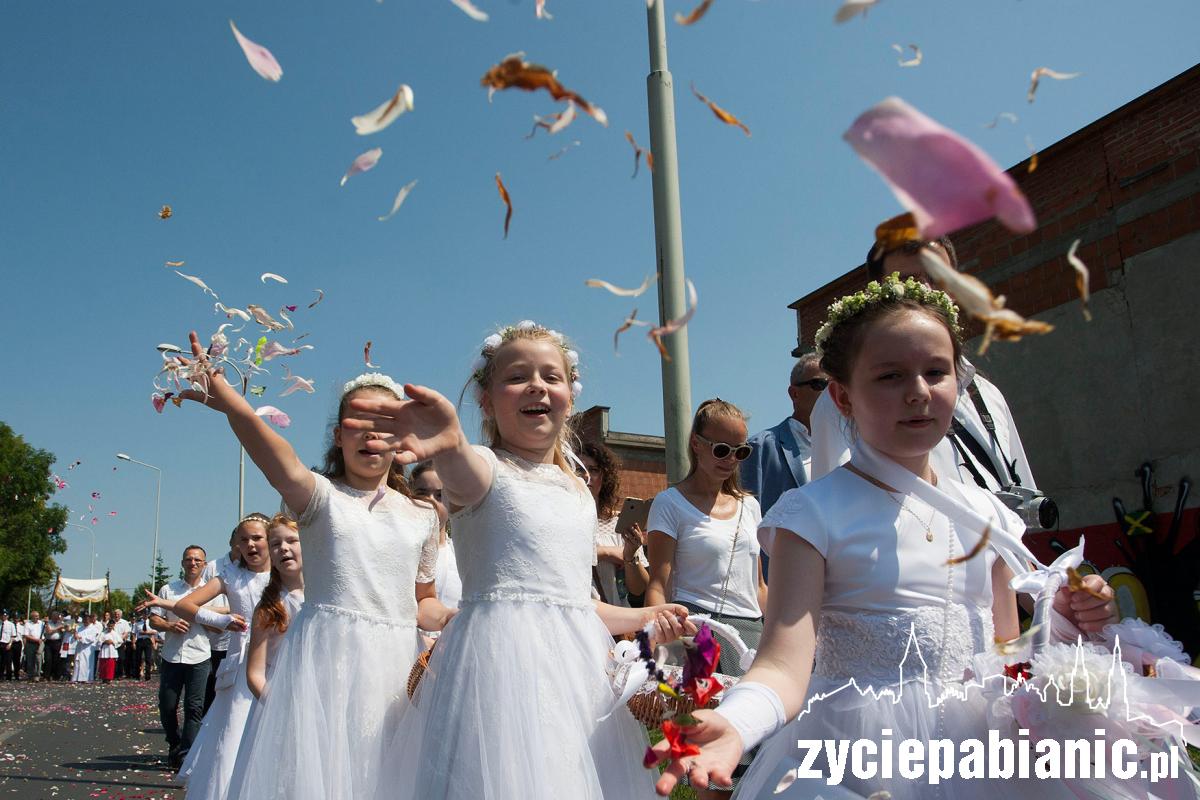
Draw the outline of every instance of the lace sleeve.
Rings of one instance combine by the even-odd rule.
[[[430,511],[432,518],[429,532],[422,545],[416,578],[416,583],[430,583],[435,580],[436,568],[438,556],[438,546],[440,535],[440,524],[436,512]]]

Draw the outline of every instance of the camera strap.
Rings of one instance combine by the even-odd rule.
[[[1000,488],[1010,484],[1021,485],[1020,478],[1015,469],[1015,462],[1009,462],[998,440],[994,418],[985,404],[978,386],[972,379],[967,385],[967,392],[989,436],[1001,463],[1011,480],[1006,480],[1000,475],[995,458],[957,419],[952,420],[951,429],[952,441],[956,448],[964,459],[965,465],[979,487],[988,489],[986,482],[964,450],[964,445],[995,479]]]

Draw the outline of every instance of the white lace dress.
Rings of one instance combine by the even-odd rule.
[[[774,798],[782,779],[805,760],[797,740],[870,740],[877,743],[948,738],[957,743],[975,737],[987,742],[986,705],[978,693],[938,704],[944,690],[960,690],[972,656],[993,646],[991,567],[997,555],[990,548],[962,564],[946,565],[950,558],[963,555],[973,543],[945,517],[914,497],[891,496],[843,467],[821,479],[783,494],[760,524],[760,542],[769,551],[778,528],[792,532],[809,542],[825,559],[825,589],[806,711],[764,742],[740,786],[738,798]],[[800,778],[778,795],[782,800],[856,798],[887,790],[893,800],[948,798],[1074,796],[1048,781],[971,781],[931,783],[900,777],[895,756],[890,777],[856,778],[848,767],[840,785],[828,785],[825,779]],[[1010,513],[980,489],[942,481],[941,488],[968,501],[985,517]],[[834,773],[824,755],[807,766],[828,776]]]
[[[177,777],[178,782],[187,783],[187,800],[224,800],[228,795],[229,783],[254,697],[247,683],[245,665],[245,654],[250,632],[232,632],[226,657],[217,672],[215,698],[204,718],[203,724]],[[231,613],[250,620],[270,576],[269,571],[255,573],[236,564],[221,575]]]
[[[493,466],[492,486],[483,501],[453,516],[454,539],[463,587],[460,611],[443,632],[411,706],[406,709],[388,752],[389,775],[377,797],[381,800],[583,800],[653,798],[654,776],[640,764],[647,741],[643,730],[622,705],[608,717],[617,701],[605,669],[614,642],[595,612],[590,593],[596,521],[594,502],[577,479],[553,465],[533,464],[506,453],[475,448]]]
[[[274,657],[275,665],[232,784],[231,798],[294,800],[357,800],[374,796],[380,776],[384,743],[389,740],[400,705],[406,703],[406,678],[421,648],[416,626],[415,583],[433,581],[438,539],[437,513],[392,490],[372,508],[368,508],[374,492],[359,491],[318,475],[311,502],[299,517],[304,560],[305,603],[292,620]]]

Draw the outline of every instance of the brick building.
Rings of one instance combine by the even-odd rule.
[[[978,339],[967,342],[971,360],[1005,392],[1040,488],[1057,500],[1062,513],[1061,530],[1026,537],[1030,546],[1044,559],[1086,534],[1088,561],[1115,585],[1124,611],[1162,622],[1197,655],[1200,648],[1200,614],[1194,613],[1200,576],[1199,492],[1188,499],[1179,481],[1189,475],[1200,479],[1200,266],[1200,69],[1197,65],[1037,154],[1039,167],[1030,174],[1028,160],[1008,170],[1033,205],[1040,227],[1029,235],[1016,236],[992,220],[952,235],[962,270],[976,275],[1018,312],[1056,325],[1049,335],[993,345],[984,358],[974,356]],[[860,288],[867,278],[865,264],[789,305],[797,313],[799,353],[812,348],[812,337],[834,298]],[[1074,240],[1081,240],[1077,254],[1090,266],[1093,321],[1083,319],[1066,253]],[[1172,617],[1171,606],[1191,609],[1189,618]],[[1116,511],[1113,498],[1122,498],[1127,512]],[[1167,541],[1172,521],[1178,529],[1177,539]],[[1146,463],[1150,473],[1134,475]]]
[[[581,439],[603,443],[613,451],[620,463],[621,492],[623,496],[648,499],[667,488],[665,461],[665,441],[663,437],[612,431],[609,427],[609,406],[594,406],[573,416],[571,423]]]

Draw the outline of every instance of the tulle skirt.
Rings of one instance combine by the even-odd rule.
[[[1035,767],[1039,754],[1034,741],[1018,735],[1015,725],[1002,725],[994,732],[988,725],[987,701],[977,687],[966,693],[961,682],[949,686],[954,695],[939,704],[941,684],[911,681],[877,697],[845,685],[845,681],[813,677],[809,709],[764,742],[735,795],[736,800],[860,800],[886,790],[892,800],[977,800],[1100,800],[1170,798],[1193,798],[1188,781],[1151,784],[1139,777],[1129,781],[1117,780],[1108,772],[1104,778],[1036,779]],[[928,746],[919,762],[922,771],[919,777],[906,777],[900,772],[902,739],[953,741],[948,776],[933,784]],[[848,740],[849,746],[841,781],[835,781],[839,769],[830,762],[823,747],[815,761],[804,763],[810,746],[799,746],[800,740]],[[961,762],[965,755],[960,745],[971,738],[980,741],[984,752],[980,776],[968,778]],[[874,765],[874,775],[861,777],[852,774],[852,751],[855,740],[869,740],[878,746],[862,763]],[[1012,778],[987,777],[995,753],[997,766],[1012,768]],[[1023,743],[1028,745],[1028,778],[1020,778],[1020,753]],[[818,771],[821,777],[794,777],[790,772],[801,766]],[[1011,742],[1009,749],[991,747],[991,739]],[[884,774],[885,750],[890,752],[889,777]],[[811,700],[815,696],[832,693],[823,699]],[[1089,727],[1102,727],[1102,719]],[[1065,763],[1066,753],[1056,763]]]
[[[544,600],[500,600],[466,603],[440,638],[411,705],[406,707],[385,758],[387,772],[378,800],[624,800],[654,797],[655,774],[641,766],[648,740],[642,727],[617,700],[605,669],[614,642],[590,604],[564,605]]]
[[[231,654],[223,661],[218,673],[215,699],[204,717],[202,726],[176,779],[187,786],[186,800],[225,800],[229,795],[229,783],[254,697],[247,684],[244,656]]]
[[[383,760],[383,748],[395,729],[395,722],[402,705],[407,705],[406,684],[411,666],[419,652],[419,640],[414,621],[398,625],[395,620],[310,601],[297,613],[276,653],[263,697],[256,704],[242,742],[230,787],[230,800],[244,798],[290,800],[356,800],[375,796]]]

